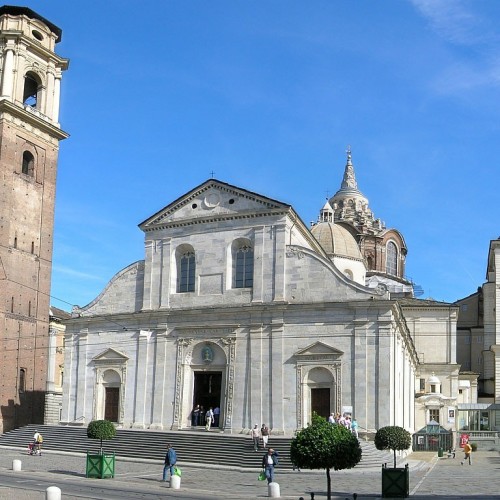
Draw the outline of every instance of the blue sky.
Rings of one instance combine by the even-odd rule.
[[[368,198],[375,215],[402,232],[408,245],[407,275],[424,289],[424,296],[450,302],[474,292],[484,281],[489,241],[498,237],[500,66],[500,4],[497,0],[453,1],[434,0],[278,1],[222,1],[36,0],[27,5],[64,30],[58,53],[72,60],[62,82],[61,125],[72,136],[60,145],[53,266],[52,305],[66,309],[92,301],[117,271],[143,257],[143,235],[136,225],[215,173],[215,178],[293,205],[306,224],[316,219],[325,199],[339,189],[345,163],[345,149],[350,144],[359,188]]]

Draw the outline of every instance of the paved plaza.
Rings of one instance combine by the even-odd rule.
[[[170,490],[167,483],[161,483],[162,460],[142,462],[117,460],[115,479],[85,479],[85,456],[80,454],[67,454],[46,452],[40,457],[27,455],[24,450],[4,448],[0,450],[0,499],[40,500],[45,498],[46,488],[51,485],[58,486],[62,492],[62,500],[124,498],[164,498],[235,499],[266,498],[268,493],[266,483],[258,481],[258,463],[255,470],[237,470],[220,467],[183,464],[180,456],[179,464],[183,470],[181,490]],[[437,458],[436,453],[414,453],[407,458],[410,468],[410,496],[415,499],[439,498],[452,500],[461,498],[474,499],[500,499],[500,456],[498,452],[479,451],[474,453],[472,465],[460,465],[461,453],[455,459]],[[359,500],[381,498],[381,474],[379,468],[331,472],[333,499],[352,499],[355,492]],[[276,481],[280,484],[281,498],[310,500],[312,491],[316,500],[326,498],[326,476],[324,471],[282,471],[276,470]],[[15,459],[22,459],[22,470],[17,472],[12,471],[12,464]],[[116,492],[123,492],[120,497]]]

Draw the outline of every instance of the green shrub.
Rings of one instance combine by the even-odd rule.
[[[95,420],[90,422],[87,428],[87,434],[88,438],[93,439],[100,439],[100,449],[99,454],[103,455],[103,451],[102,442],[104,440],[109,440],[115,437],[116,433],[116,429],[113,423],[107,420]]]
[[[396,468],[396,451],[407,450],[411,445],[411,434],[403,428],[398,426],[387,426],[377,430],[374,441],[376,448],[380,450],[393,450],[394,456],[394,468]]]
[[[293,464],[299,468],[320,469],[325,469],[327,478],[327,498],[331,499],[331,482],[330,469],[340,470],[354,467],[361,459],[362,450],[356,437],[348,430],[344,426],[327,422],[323,417],[313,414],[311,425],[298,432],[296,436],[292,441],[290,448],[290,457]]]

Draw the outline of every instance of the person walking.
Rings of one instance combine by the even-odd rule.
[[[210,431],[211,426],[214,420],[214,414],[211,406],[207,412],[206,411],[205,418],[206,424],[205,426],[207,431]]]
[[[265,425],[267,424],[262,424],[261,430],[260,431],[262,439],[263,444],[263,448],[266,449],[267,447],[269,437],[270,433],[269,428]]]
[[[166,446],[167,451],[165,456],[163,472],[163,482],[167,481],[168,472],[170,472],[170,479],[174,474],[174,467],[177,461],[177,457],[176,453],[174,449],[169,442]]]
[[[253,429],[251,431],[251,436],[253,443],[254,451],[257,452],[259,447],[260,431],[257,424],[255,424]]]
[[[269,448],[263,457],[262,462],[262,466],[264,470],[267,480],[268,484],[274,481],[274,468],[278,465],[279,461],[279,455],[273,448]]]
[[[356,420],[357,419],[353,419],[351,425],[351,430],[352,432],[358,440],[358,424]]]
[[[463,450],[465,454],[464,459],[461,461],[461,465],[464,465],[464,461],[467,461],[467,459],[470,466],[471,464],[471,456],[472,448],[469,442],[468,442],[464,444],[463,449]]]

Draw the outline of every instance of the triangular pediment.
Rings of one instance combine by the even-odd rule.
[[[330,357],[337,358],[345,354],[341,351],[325,344],[321,342],[316,342],[303,349],[296,352],[295,356],[299,357],[322,356],[326,356]]]
[[[123,354],[111,348],[109,348],[99,354],[95,357],[94,357],[92,361],[97,362],[124,362],[128,360],[129,358]]]
[[[230,185],[214,179],[210,179],[179,198],[143,222],[138,226],[143,230],[148,230],[152,228],[178,224],[199,223],[205,220],[210,221],[223,218],[253,217],[288,211],[291,206],[235,186]]]

